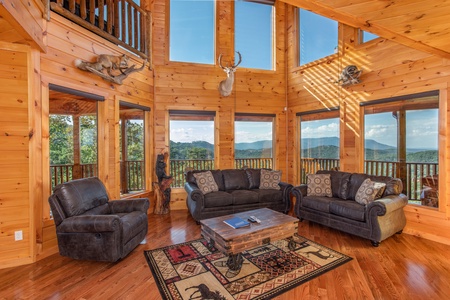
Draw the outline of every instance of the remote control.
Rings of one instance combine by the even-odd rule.
[[[261,221],[257,218],[255,216],[251,216],[250,215],[249,220],[253,220],[255,222],[260,223]]]

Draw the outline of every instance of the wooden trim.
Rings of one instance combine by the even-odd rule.
[[[50,90],[56,91],[60,92],[77,96],[80,96],[89,99],[99,101],[105,101],[105,97],[97,94],[82,91],[66,87],[66,86],[57,85],[52,83],[48,84]]]
[[[416,99],[429,97],[434,96],[439,96],[439,90],[432,90],[430,91],[417,93],[406,95],[392,97],[370,101],[360,102],[360,106],[366,106],[373,105],[384,104],[397,101],[406,100],[412,100]]]

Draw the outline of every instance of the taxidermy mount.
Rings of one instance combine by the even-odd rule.
[[[141,71],[144,67],[146,62],[145,60],[140,68],[136,69],[134,64],[130,68],[128,65],[129,57],[125,55],[118,56],[105,54],[101,54],[97,56],[97,57],[95,62],[89,62],[78,59],[75,60],[75,66],[82,70],[89,71],[101,77],[106,80],[110,81],[117,84],[122,84],[123,80],[128,77],[128,75],[134,72]],[[113,74],[115,70],[119,70],[121,74]],[[106,70],[106,73],[103,71]]]
[[[343,69],[339,78],[335,83],[337,83],[343,86],[360,83],[359,77],[360,77],[362,70],[358,70],[358,68],[354,65],[351,65],[347,66]]]
[[[239,57],[239,62],[235,65],[228,66],[224,67],[221,62],[222,54],[219,55],[218,62],[219,65],[227,75],[227,78],[219,83],[219,85],[218,89],[221,95],[221,96],[225,97],[229,96],[232,92],[233,85],[234,79],[234,74],[238,65],[241,63],[242,59],[240,52],[236,51]]]

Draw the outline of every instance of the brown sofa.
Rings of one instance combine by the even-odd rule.
[[[145,198],[139,199],[110,201],[103,183],[98,178],[94,177],[70,181],[59,185],[54,188],[53,194],[49,197],[49,201],[56,228],[59,251],[61,255],[79,259],[114,262],[126,256],[145,239],[148,228],[147,211],[149,207],[149,200]]]
[[[287,213],[291,207],[290,192],[293,186],[284,182],[278,182],[279,189],[260,189],[260,183],[261,169],[229,169],[225,170],[210,170],[218,187],[218,191],[211,192],[206,194],[202,193],[193,174],[203,172],[198,170],[188,171],[185,175],[185,189],[187,193],[187,206],[190,213],[197,222],[200,220],[234,213],[266,207],[280,212]]]
[[[403,187],[401,179],[384,176],[371,176],[366,174],[342,172],[338,171],[318,171],[317,174],[330,174],[331,184],[331,197],[323,196],[308,196],[306,184],[301,185],[293,188],[292,193],[296,196],[295,213],[300,220],[304,219],[324,225],[371,240],[373,246],[378,246],[380,242],[396,233],[401,233],[406,223],[406,219],[403,208],[407,203],[407,197],[401,193]],[[356,194],[361,185],[368,178],[376,182],[385,183],[386,187],[380,198],[367,204],[361,204],[355,201]]]

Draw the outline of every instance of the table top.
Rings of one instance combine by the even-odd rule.
[[[299,219],[273,210],[266,208],[262,208],[260,209],[252,210],[213,218],[202,220],[200,222],[203,230],[207,227],[217,235],[221,237],[225,241],[234,239],[243,235],[248,235],[271,228],[288,224],[298,223]],[[235,229],[223,222],[226,220],[235,217],[239,217],[246,220],[251,216],[256,216],[262,223],[250,223],[250,226],[243,227]]]

